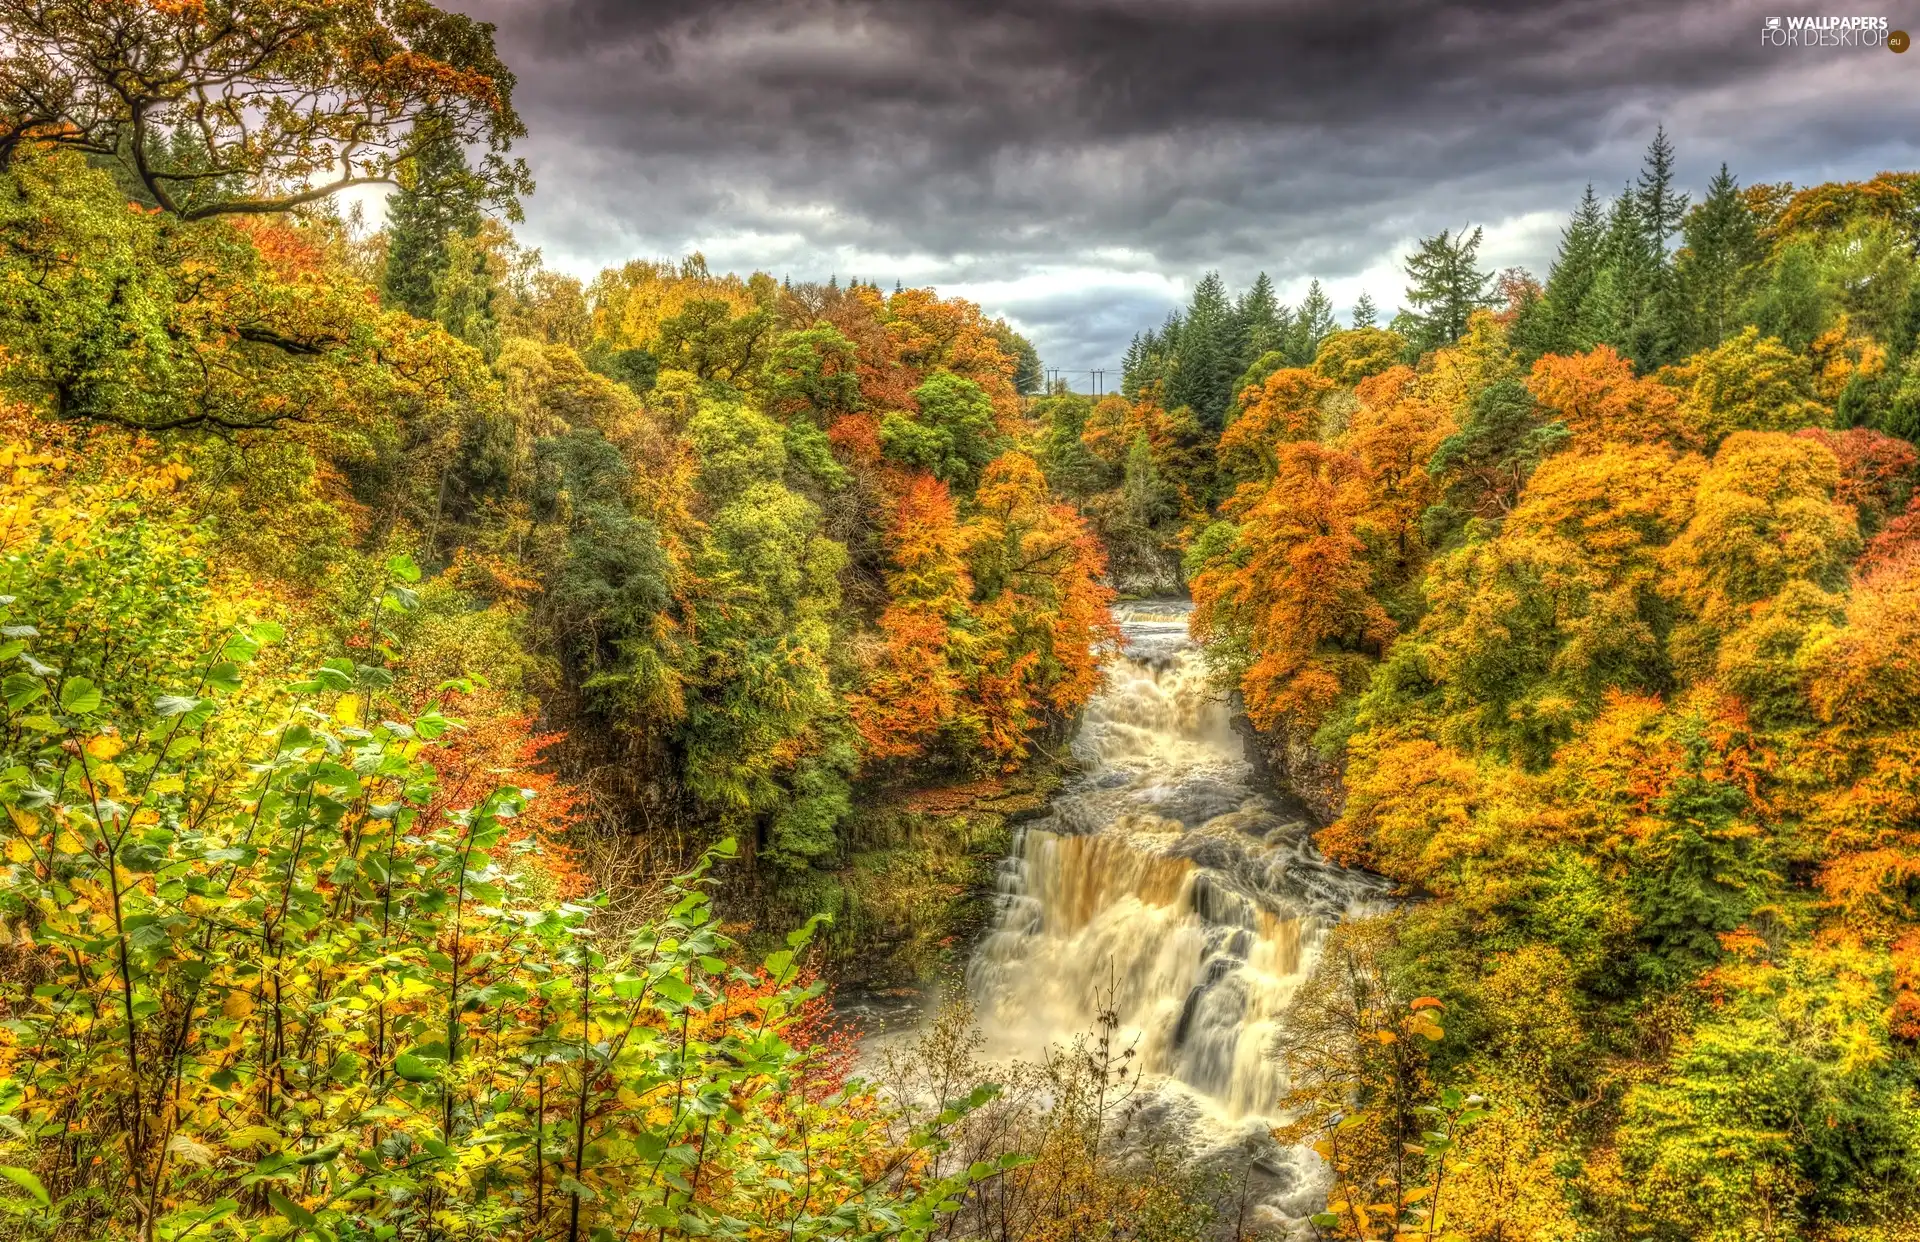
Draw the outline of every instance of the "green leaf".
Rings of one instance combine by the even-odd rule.
[[[47,695],[46,687],[40,678],[23,673],[16,673],[7,676],[0,684],[0,695],[10,710],[18,711]]]
[[[683,979],[672,975],[665,975],[655,981],[654,990],[661,997],[671,1003],[683,1006],[690,1004],[695,996],[694,988]]]
[[[0,1166],[0,1177],[6,1178],[25,1190],[43,1207],[51,1207],[51,1199],[40,1179],[30,1170],[15,1166]]]
[[[241,688],[242,682],[237,665],[231,662],[223,662],[212,667],[205,676],[205,682],[209,687],[231,693],[236,692]]]
[[[94,682],[82,675],[67,679],[60,690],[60,702],[63,709],[77,715],[88,715],[98,710],[102,701],[101,692]]]
[[[393,577],[407,583],[415,583],[421,579],[421,571],[409,554],[401,553],[390,558],[386,565],[388,573]]]
[[[423,1058],[411,1052],[403,1052],[396,1056],[393,1065],[395,1073],[402,1078],[411,1082],[431,1082],[436,1076],[436,1071],[432,1064]]]
[[[155,709],[162,718],[169,718],[190,713],[200,706],[202,700],[191,696],[171,695],[160,695],[155,698]]]
[[[344,1148],[344,1142],[336,1142],[311,1152],[296,1156],[292,1163],[297,1166],[307,1166],[325,1163],[337,1157]]]
[[[316,1219],[312,1213],[274,1190],[268,1189],[266,1193],[269,1202],[281,1215],[300,1228],[312,1228],[316,1223]]]

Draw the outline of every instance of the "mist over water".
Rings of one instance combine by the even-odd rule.
[[[967,968],[967,986],[991,1054],[1032,1058],[1089,1031],[1099,1010],[1110,1006],[1119,1015],[1121,1047],[1133,1042],[1148,1106],[1183,1123],[1199,1146],[1262,1144],[1287,1087],[1270,1045],[1332,922],[1379,890],[1365,877],[1341,871],[1313,852],[1305,819],[1260,788],[1224,701],[1208,687],[1202,659],[1187,635],[1188,604],[1169,601],[1119,611],[1126,647],[1109,660],[1107,685],[1089,706],[1074,745],[1083,773],[1055,802],[1048,817],[1022,831],[998,876],[1000,913]],[[1280,1150],[1267,1138],[1260,1156],[1267,1202],[1289,1215],[1303,1214],[1318,1180],[1310,1155]]]

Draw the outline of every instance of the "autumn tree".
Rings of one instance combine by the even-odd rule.
[[[1118,637],[1107,609],[1114,595],[1101,581],[1106,565],[1102,550],[1077,512],[1052,500],[1037,464],[1025,454],[1010,451],[992,461],[981,475],[973,513],[964,527],[965,563],[973,579],[979,646],[971,708],[981,745],[1004,761],[1025,755],[1028,731],[1051,714],[1061,718],[1082,706],[1099,686],[1101,652]]]
[[[1552,412],[1580,446],[1594,446],[1610,442],[1691,444],[1695,438],[1680,410],[1680,398],[1671,386],[1634,376],[1632,364],[1604,343],[1589,352],[1570,356],[1548,355],[1536,361],[1527,381],[1528,389],[1543,408]]]
[[[277,0],[236,0],[186,5],[10,0],[0,10],[9,55],[0,74],[0,161],[50,146],[124,162],[160,207],[185,219],[281,211],[353,186],[390,182],[434,141],[485,145],[476,183],[509,211],[532,186],[523,163],[505,154],[524,130],[510,103],[515,80],[494,52],[492,26],[426,4],[368,0],[314,6]],[[191,187],[218,178],[236,178],[242,192],[187,204]],[[194,140],[195,158],[182,168],[167,158],[182,133]]]
[[[1204,640],[1234,635],[1230,649],[1238,653],[1226,671],[1245,695],[1250,717],[1264,728],[1286,723],[1312,728],[1342,695],[1358,687],[1396,627],[1370,592],[1374,580],[1366,546],[1355,528],[1368,509],[1367,471],[1359,459],[1306,440],[1278,445],[1274,473],[1264,488],[1244,487],[1228,510],[1239,531],[1231,552],[1194,578],[1195,628]]]
[[[1830,414],[1812,395],[1812,374],[1807,360],[1750,326],[1713,349],[1699,353],[1671,371],[1671,381],[1682,390],[1686,418],[1709,448],[1734,431],[1790,431],[1827,424]]]
[[[942,731],[959,724],[976,657],[976,638],[970,610],[973,582],[963,558],[965,542],[948,486],[929,475],[916,474],[904,482],[889,532],[889,603],[878,624],[886,645],[864,687],[851,699],[851,712],[867,754],[882,760],[908,758],[923,754]]]
[[[1220,464],[1230,477],[1242,481],[1270,479],[1278,467],[1278,456],[1285,444],[1313,438],[1320,431],[1320,399],[1334,388],[1334,382],[1308,369],[1289,367],[1276,370],[1242,395],[1243,409],[1219,440]]]
[[[1844,584],[1847,566],[1860,545],[1853,511],[1832,499],[1841,477],[1834,453],[1815,442],[1776,433],[1742,431],[1727,437],[1700,481],[1693,517],[1665,554],[1674,594],[1685,603],[1692,618],[1676,638],[1677,658],[1698,664],[1728,635],[1761,617],[1761,608],[1797,584],[1808,591],[1832,592]]]

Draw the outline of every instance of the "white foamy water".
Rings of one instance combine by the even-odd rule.
[[[1107,1003],[1118,1015],[1121,1044],[1136,1047],[1147,1106],[1188,1129],[1197,1147],[1261,1147],[1262,1196],[1269,1209],[1293,1219],[1310,1212],[1320,1179],[1314,1156],[1280,1148],[1268,1138],[1288,1085],[1270,1045],[1332,922],[1379,891],[1367,879],[1335,868],[1313,852],[1304,820],[1259,788],[1225,704],[1210,687],[1186,628],[1187,604],[1147,604],[1119,614],[1127,646],[1109,661],[1107,685],[1089,706],[1074,746],[1084,772],[1054,803],[1050,816],[1021,832],[999,875],[999,915],[970,962],[966,982],[991,1054],[1032,1058],[1087,1031]]]

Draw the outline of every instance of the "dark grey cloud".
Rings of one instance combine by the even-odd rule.
[[[1631,175],[1656,123],[1664,122],[1681,148],[1683,175],[1696,186],[1725,158],[1744,181],[1857,176],[1918,163],[1920,53],[1762,47],[1763,5],[1695,0],[1494,0],[1466,5],[1417,0],[730,0],[676,4],[611,0],[466,0],[461,8],[499,24],[501,49],[520,77],[516,101],[532,132],[525,151],[543,188],[528,204],[527,236],[556,263],[584,272],[629,257],[703,250],[715,264],[810,278],[834,274],[955,288],[1028,328],[1050,363],[1111,365],[1133,331],[1158,321],[1202,269],[1218,266],[1237,284],[1264,268],[1291,294],[1317,274],[1344,304],[1364,288],[1389,307],[1399,296],[1393,264],[1408,238],[1469,222],[1488,226],[1487,258],[1543,266],[1559,220],[1589,179],[1606,191]],[[1919,9],[1887,12],[1895,26],[1920,25]]]

